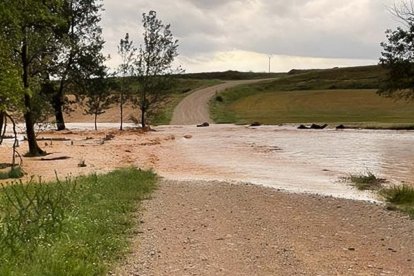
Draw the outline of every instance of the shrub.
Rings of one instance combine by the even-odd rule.
[[[11,168],[10,169],[10,170],[4,172],[0,172],[0,180],[9,179],[16,179],[20,178],[24,176],[24,172],[20,166],[15,166]]]
[[[223,102],[224,101],[222,96],[218,95],[219,96],[216,96],[215,100],[218,102]]]

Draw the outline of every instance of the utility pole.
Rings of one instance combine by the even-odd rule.
[[[272,55],[270,55],[268,56],[269,60],[268,67],[269,67],[269,71],[268,71],[270,74],[271,70],[271,61]]]

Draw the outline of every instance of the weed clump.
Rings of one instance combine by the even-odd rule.
[[[0,180],[11,179],[16,179],[20,178],[24,176],[24,172],[22,168],[19,166],[13,166],[15,167],[11,167],[10,170],[6,171],[0,172]]]
[[[384,199],[390,204],[387,209],[394,210],[400,210],[409,214],[414,219],[414,186],[404,185],[385,188],[380,191],[380,195],[384,197]]]
[[[369,171],[365,173],[356,175],[352,174],[347,178],[352,182],[352,185],[356,187],[359,190],[379,190],[386,181],[385,179],[376,177],[372,172]]]

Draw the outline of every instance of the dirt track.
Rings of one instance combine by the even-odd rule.
[[[178,104],[174,111],[170,125],[190,125],[199,124],[205,122],[212,123],[209,113],[209,101],[215,94],[224,90],[238,85],[258,82],[264,80],[243,80],[239,81],[228,81],[222,84],[217,85],[199,90],[186,97],[185,99]]]
[[[414,222],[397,213],[385,211],[383,207],[361,202],[311,195],[289,194],[266,188],[250,185],[233,185],[216,182],[185,182],[163,181],[151,200],[145,203],[141,226],[137,231],[138,235],[132,248],[133,252],[126,263],[115,273],[119,275],[371,275],[412,275],[414,267]]]

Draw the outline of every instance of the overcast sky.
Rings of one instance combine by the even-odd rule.
[[[271,63],[271,72],[287,71],[293,68],[328,68],[338,66],[346,66],[372,64],[377,64],[381,49],[380,42],[385,40],[385,29],[394,28],[398,23],[388,10],[395,0],[226,0],[104,0],[104,11],[102,21],[104,36],[106,41],[105,52],[111,55],[111,60],[107,63],[114,68],[119,62],[116,46],[127,31],[138,46],[142,41],[142,13],[155,10],[159,19],[166,23],[170,23],[173,34],[179,41],[179,62],[187,72],[220,71],[231,70],[264,72],[268,70],[268,56],[272,54]]]

